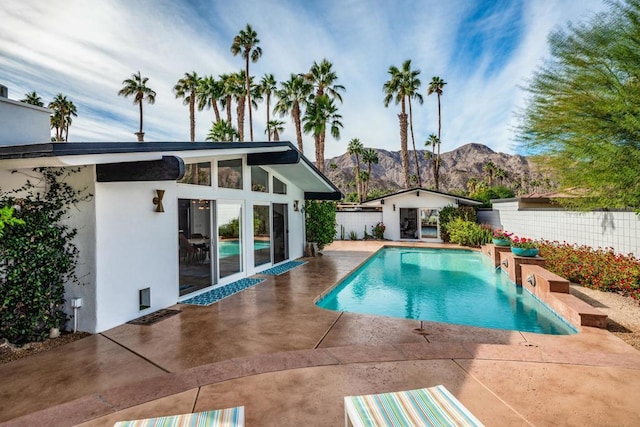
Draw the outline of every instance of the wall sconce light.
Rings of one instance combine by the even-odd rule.
[[[385,201],[384,199],[381,199],[380,203],[382,204],[380,205],[384,205]]]
[[[419,197],[420,193],[418,190],[416,193],[417,197]]]
[[[160,212],[160,213],[164,212],[164,209],[162,201],[164,196],[165,190],[156,190],[156,192],[157,196],[153,198],[153,203],[156,207],[154,212]]]
[[[393,211],[396,211],[396,206],[397,205],[393,204]]]
[[[293,205],[293,210],[297,212],[298,210],[299,212],[299,202],[298,200],[294,200]]]

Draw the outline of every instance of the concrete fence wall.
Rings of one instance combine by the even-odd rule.
[[[586,245],[596,248],[613,248],[615,252],[624,254],[633,253],[636,257],[640,256],[640,217],[632,212],[612,211],[579,212],[556,209],[518,209],[518,201],[494,203],[493,210],[479,210],[478,222],[491,224],[495,228],[502,228],[519,236],[571,243],[571,244]]]
[[[337,224],[336,229],[336,239],[341,239],[341,226],[344,227],[344,239],[349,240],[352,231],[357,233],[358,239],[362,239],[364,236],[364,231],[365,227],[368,234],[371,235],[371,231],[373,226],[382,221],[382,212],[345,211],[340,211],[336,213],[336,220]]]

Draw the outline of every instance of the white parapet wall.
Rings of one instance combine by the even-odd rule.
[[[51,135],[50,126],[50,118],[51,110],[41,107],[31,105],[0,96],[0,146],[21,145],[36,143],[45,143],[50,142]]]
[[[355,232],[358,239],[363,239],[365,228],[368,235],[372,235],[372,227],[382,221],[382,212],[352,211],[340,211],[336,213],[336,222],[337,222],[335,239],[339,240],[343,239],[342,232],[344,230],[344,240],[350,240],[350,236],[351,232]]]
[[[640,216],[630,211],[602,211],[582,212],[568,211],[560,209],[537,209],[531,208],[519,209],[517,200],[507,202],[493,203],[493,210],[479,210],[478,215],[478,222],[491,224],[495,228],[502,228],[519,236],[563,242],[572,244],[585,245],[595,248],[612,248],[615,252],[623,254],[633,253],[636,257],[640,257]]]

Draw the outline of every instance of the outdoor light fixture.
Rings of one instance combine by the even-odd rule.
[[[416,193],[417,197],[419,197],[420,193],[418,190]]]
[[[397,205],[393,204],[393,211],[396,211],[396,206]]]
[[[293,206],[293,210],[297,212],[298,210],[299,212],[299,202],[298,200],[294,200]]]
[[[160,213],[164,212],[164,209],[162,201],[165,191],[166,190],[155,190],[157,195],[157,196],[153,198],[153,203],[156,207],[155,212],[159,212]]]
[[[385,202],[384,199],[381,199],[380,203],[382,204],[380,205],[384,205]]]

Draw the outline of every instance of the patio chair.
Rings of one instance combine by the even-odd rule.
[[[121,421],[114,424],[114,427],[169,427],[188,426],[211,427],[244,427],[244,405],[239,407],[178,415],[154,418],[126,421]]]
[[[481,422],[472,414],[442,385],[432,387],[406,391],[358,396],[348,396],[344,398],[345,404],[345,426],[365,427],[384,426],[410,426],[414,427],[425,426],[484,426]]]

